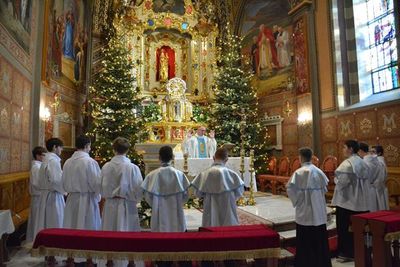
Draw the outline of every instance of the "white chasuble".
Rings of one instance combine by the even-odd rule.
[[[307,162],[302,164],[302,167],[295,171],[291,177],[287,185],[287,193],[295,209],[295,213],[296,223],[305,226],[318,226],[327,223],[327,216],[326,209],[325,194],[327,191],[327,186],[329,181],[325,174],[318,168],[311,163]]]
[[[332,205],[353,211],[368,211],[369,209],[370,186],[369,173],[369,167],[357,154],[353,154],[352,156],[342,162],[336,170],[335,173],[335,182],[336,184],[332,201]]]
[[[217,143],[215,139],[216,138],[210,138],[206,136],[199,136],[195,135],[197,136],[192,136],[192,137],[183,141],[182,148],[184,153],[188,153],[190,159],[191,158],[212,158],[214,155],[216,151],[217,147]]]
[[[40,190],[39,209],[36,226],[37,227],[34,233],[35,237],[40,230],[48,228],[63,228],[64,209],[65,205],[64,196],[65,191],[62,184],[62,179],[61,158],[53,152],[46,153],[39,171],[39,186]]]
[[[388,191],[385,184],[387,176],[386,170],[386,166],[380,161],[376,155],[365,155],[364,160],[368,165],[370,170],[369,175],[371,188],[370,193],[370,212],[381,210],[389,210]]]
[[[68,194],[64,216],[64,228],[80,229],[97,230],[101,230],[101,221],[99,208],[100,194],[100,186],[101,182],[100,177],[100,169],[98,163],[88,155],[90,154],[83,151],[76,151],[64,164],[62,177],[64,189]]]
[[[186,222],[183,207],[188,198],[188,189],[190,184],[184,173],[174,168],[168,164],[163,164],[161,167],[149,173],[142,184],[142,188],[144,191],[144,195],[146,200],[152,208],[151,227],[151,231],[156,232],[182,232],[186,231]]]
[[[101,171],[101,193],[105,200],[102,219],[102,230],[119,231],[140,231],[140,225],[137,208],[137,203],[141,201],[142,197],[142,193],[141,184],[143,180],[140,170],[135,164],[131,163],[130,159],[123,155],[117,155],[104,165]]]
[[[36,219],[38,215],[40,201],[39,203],[40,196],[39,177],[39,173],[40,167],[42,163],[41,161],[33,160],[30,172],[29,188],[29,192],[31,197],[30,214],[28,220],[26,239],[26,241],[31,242],[34,240],[34,232],[37,227],[36,224]]]
[[[224,164],[216,162],[207,170],[201,173],[193,180],[192,184],[198,197],[204,198],[203,205],[202,227],[215,226],[221,226],[238,225],[239,221],[237,215],[237,210],[236,200],[244,193],[244,184],[238,174],[224,166]]]

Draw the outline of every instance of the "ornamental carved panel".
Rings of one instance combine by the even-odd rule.
[[[345,115],[347,116],[340,117],[337,119],[338,135],[338,136],[340,140],[353,139],[355,138],[354,119],[354,116],[352,115]]]
[[[375,138],[377,134],[376,115],[375,111],[372,110],[367,112],[357,113],[355,117],[355,123],[356,133],[357,139],[361,140],[372,139],[370,138]]]
[[[400,136],[400,116],[399,107],[397,106],[392,106],[390,107],[378,109],[377,114],[378,127],[379,131],[379,136],[380,138],[385,137],[389,137]]]
[[[321,122],[321,128],[322,142],[336,142],[337,138],[337,129],[336,118],[332,117],[333,118],[322,119]]]

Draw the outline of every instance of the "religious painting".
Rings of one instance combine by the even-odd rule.
[[[156,80],[162,82],[166,82],[171,79],[175,77],[175,52],[171,47],[167,46],[163,46],[159,48],[158,48],[156,54],[157,52],[157,58],[156,56],[157,62],[156,66],[157,70],[156,75]]]
[[[66,0],[60,1],[48,0],[46,10],[46,18],[47,32],[45,35],[45,43],[43,52],[46,57],[44,67],[41,78],[47,82],[51,79],[70,88],[74,88],[83,82],[85,78],[87,56],[89,15],[88,12],[88,2],[83,0]]]
[[[153,10],[156,12],[167,12],[174,13],[180,15],[184,15],[185,13],[185,7],[184,0],[154,0],[153,3]]]
[[[301,18],[295,22],[294,27],[293,39],[294,47],[295,74],[296,91],[298,95],[305,93],[310,92],[309,79],[309,69],[308,56],[307,37],[307,33],[306,22],[305,18]]]
[[[256,0],[248,0],[244,8],[244,13],[240,30],[240,34],[243,38],[242,49],[242,53],[245,59],[245,64],[251,72],[255,74],[259,83],[256,87],[270,90],[271,91],[278,89],[286,89],[293,66],[293,51],[292,26],[288,15],[289,5],[288,1],[270,0],[272,1]]]
[[[33,0],[0,0],[0,22],[22,48],[25,52],[29,53],[30,45],[31,22],[32,14],[32,4]]]

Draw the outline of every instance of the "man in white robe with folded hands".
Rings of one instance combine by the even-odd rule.
[[[329,180],[322,171],[311,163],[313,153],[311,149],[306,147],[299,150],[300,158],[302,166],[294,172],[286,186],[288,195],[295,209],[296,233],[296,246],[295,267],[331,267],[331,261],[329,253],[328,236],[326,225],[327,219],[325,196]]]
[[[217,226],[224,226],[239,225],[239,221],[237,215],[237,206],[236,202],[239,197],[241,197],[244,191],[244,184],[238,174],[225,166],[225,165],[228,160],[228,151],[224,148],[219,148],[214,155],[214,162],[212,166],[197,176],[192,183],[197,196],[204,199],[203,204],[202,227]]]
[[[77,151],[65,162],[64,166],[62,179],[64,188],[68,195],[65,208],[63,228],[95,230],[101,230],[101,221],[99,208],[100,194],[100,168],[97,162],[91,158],[89,154],[91,147],[91,141],[89,137],[81,135],[76,138],[76,147]]]
[[[159,151],[159,159],[161,163],[161,167],[149,173],[145,179],[141,186],[144,191],[144,195],[145,199],[152,208],[151,227],[152,232],[186,232],[186,222],[183,207],[188,198],[188,189],[190,184],[184,173],[171,166],[171,162],[174,156],[172,148],[169,146],[162,146]]]
[[[336,207],[336,219],[338,242],[338,257],[337,261],[341,262],[352,261],[354,257],[354,248],[353,233],[348,229],[351,224],[351,216],[356,214],[368,212],[369,210],[370,184],[370,173],[368,165],[358,156],[359,145],[357,141],[353,140],[348,140],[344,142],[343,150],[343,154],[347,159],[344,160],[335,171],[335,182],[336,184],[331,204]]]

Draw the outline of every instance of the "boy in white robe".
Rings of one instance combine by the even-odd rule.
[[[381,201],[379,200],[384,197],[385,193],[385,188],[387,192],[385,184],[385,173],[381,163],[378,159],[377,155],[373,154],[374,153],[369,152],[369,148],[368,144],[364,143],[360,143],[360,149],[358,153],[361,158],[366,162],[369,167],[370,173],[369,171],[370,185],[370,196],[369,198],[370,202],[370,206],[369,210],[372,212],[380,210],[386,210],[390,209],[385,205],[385,200]],[[382,201],[384,205],[379,205]]]
[[[335,171],[335,184],[336,184],[332,201],[332,205],[336,207],[336,220],[338,240],[338,261],[343,262],[353,260],[354,254],[353,234],[349,230],[351,216],[355,214],[364,213],[369,211],[370,182],[368,178],[369,176],[369,167],[357,154],[359,147],[358,141],[352,140],[347,140],[344,145],[343,150],[343,154],[347,159],[343,161]]]
[[[329,180],[323,172],[311,163],[313,153],[310,148],[301,148],[299,151],[302,167],[298,169],[294,172],[286,186],[288,195],[292,202],[295,208],[296,228],[296,246],[295,267],[307,267],[311,266],[320,267],[331,267],[331,261],[329,253],[328,236],[326,227],[327,219],[325,196]]]
[[[371,152],[372,154],[376,155],[379,162],[379,167],[381,175],[380,175],[378,180],[376,181],[375,186],[377,190],[377,202],[378,210],[388,210],[390,209],[389,202],[389,195],[388,190],[386,186],[387,176],[387,168],[383,154],[384,153],[383,148],[383,147],[379,145],[372,147]]]
[[[208,169],[200,174],[193,180],[192,185],[194,187],[196,195],[201,198],[204,198],[203,205],[202,227],[217,226],[222,226],[239,225],[236,208],[237,210],[236,200],[241,197],[244,191],[244,184],[238,174],[225,166],[228,159],[228,151],[224,148],[219,148],[216,152],[214,158],[214,164]]]
[[[29,192],[31,197],[30,214],[28,221],[26,239],[27,242],[32,242],[34,239],[34,231],[36,227],[35,225],[39,210],[40,189],[39,186],[39,172],[46,150],[40,146],[36,146],[32,151],[33,159],[31,168],[30,173],[30,179]]]
[[[183,207],[188,198],[188,189],[190,184],[184,173],[171,166],[171,162],[173,159],[173,149],[169,146],[162,146],[159,151],[159,158],[161,163],[161,167],[149,173],[145,179],[141,186],[144,191],[144,195],[145,199],[152,208],[151,225],[151,232],[182,232],[186,231],[186,222]]]
[[[100,177],[100,168],[97,162],[89,156],[89,154],[91,147],[91,141],[89,137],[82,135],[76,138],[76,147],[77,151],[64,163],[62,179],[64,188],[68,195],[65,208],[63,228],[95,230],[101,230],[101,221],[99,208],[100,194],[100,186],[101,182]]]
[[[62,177],[61,160],[60,156],[63,149],[63,142],[57,138],[51,138],[46,141],[46,148],[48,152],[46,153],[39,171],[39,187],[41,191],[39,203],[40,208],[37,219],[36,228],[34,232],[35,237],[40,230],[48,228],[63,228],[64,209],[65,205],[64,197],[65,191],[62,184]]]
[[[192,136],[192,132],[190,130],[188,133],[182,144],[182,149],[184,153],[188,153],[189,158],[212,158],[214,155],[216,150],[217,144],[214,131],[210,131],[209,137],[205,136],[206,129],[203,125],[197,129],[197,134],[194,136]]]
[[[104,165],[101,171],[101,193],[105,200],[102,219],[103,219],[102,229],[112,231],[140,231],[140,224],[136,205],[142,198],[142,193],[141,184],[143,181],[139,167],[132,163],[126,155],[130,147],[130,142],[126,139],[118,136],[113,143],[113,148],[115,156],[108,162]]]

